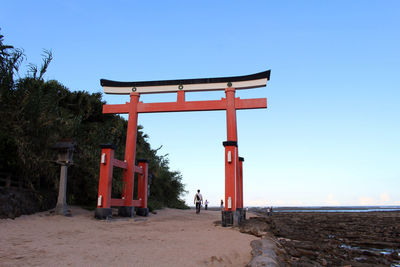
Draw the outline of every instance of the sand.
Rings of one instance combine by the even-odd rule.
[[[50,215],[46,212],[22,216],[15,219],[6,219],[0,220],[0,266],[149,266],[245,266],[251,259],[251,251],[250,242],[257,237],[241,233],[235,229],[228,227],[215,226],[214,221],[220,220],[220,211],[203,211],[196,215],[194,210],[184,210],[164,209],[145,217],[136,217],[132,219],[123,218],[110,221],[100,221],[93,218],[94,213],[77,207],[72,207],[72,217]]]

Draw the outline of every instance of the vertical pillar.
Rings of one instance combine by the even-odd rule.
[[[138,199],[141,200],[141,206],[137,208],[136,213],[137,215],[146,216],[148,215],[149,211],[147,206],[148,192],[148,161],[144,159],[138,159],[138,165],[142,170],[142,174],[138,174]]]
[[[59,190],[58,198],[55,210],[55,214],[64,215],[64,216],[68,215],[67,212],[66,194],[67,186],[67,174],[68,164],[62,164],[61,167],[60,177]]]
[[[236,119],[235,98],[235,88],[227,88],[225,89],[226,97],[226,101],[227,105],[226,109],[227,119],[227,141],[236,141],[237,143],[237,128]]]
[[[236,189],[237,191],[236,182],[236,177],[237,161],[236,157],[237,147],[237,142],[233,141],[224,141],[223,144],[225,148],[225,211],[236,211]]]
[[[225,89],[226,97],[226,104],[227,126],[227,141],[223,143],[225,150],[225,209],[222,213],[222,226],[238,225],[238,218],[236,213],[237,203],[237,186],[238,164],[237,132],[236,116],[235,99],[235,88],[230,87]]]
[[[226,105],[227,125],[227,142],[224,142],[225,150],[225,211],[236,211],[236,183],[237,163],[236,165],[237,157],[237,127],[236,120],[235,97],[235,88],[230,87],[225,89],[227,107]],[[230,162],[228,162],[229,158],[228,157],[229,153],[231,153],[230,158]],[[231,208],[228,207],[230,202],[231,204]]]
[[[237,199],[238,197],[237,206],[237,214],[238,224],[246,220],[246,211],[243,207],[243,164],[244,158],[240,157],[238,157],[238,178],[237,182],[238,182],[237,188],[238,186],[237,193]]]
[[[237,209],[241,209],[242,208],[241,201],[241,191],[242,189],[240,181],[241,181],[240,163],[238,153],[236,156],[237,160],[236,165],[237,165],[236,172],[236,207]]]
[[[177,92],[177,103],[179,104],[183,104],[185,101],[185,91],[181,91],[183,90]]]
[[[125,201],[124,206],[129,207],[133,207],[133,196],[135,160],[136,152],[137,126],[138,118],[137,107],[139,100],[140,94],[132,92],[130,96],[129,114],[127,132],[125,152],[125,160],[129,167],[123,172],[123,180],[122,197]]]
[[[240,200],[239,207],[242,208],[243,208],[243,165],[244,159],[243,157],[239,157],[239,188],[241,188],[237,191],[239,191],[239,196]]]
[[[236,194],[236,205],[237,209],[241,209],[242,208],[241,203],[241,188],[240,179],[241,181],[240,165],[239,156],[238,158],[237,167],[236,184],[236,189],[237,187]]]
[[[99,186],[97,207],[95,213],[95,217],[99,219],[106,219],[112,216],[111,201],[112,180],[113,170],[113,166],[114,154],[115,146],[108,144],[106,145],[101,145],[102,150],[101,151],[100,169]]]

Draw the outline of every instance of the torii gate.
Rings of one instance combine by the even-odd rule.
[[[102,147],[102,152],[97,209],[95,214],[96,218],[106,218],[111,216],[111,206],[119,206],[119,216],[134,216],[134,207],[138,208],[139,215],[148,215],[147,202],[147,161],[139,160],[139,167],[135,165],[137,128],[138,114],[143,113],[166,112],[201,111],[226,110],[227,120],[227,141],[222,142],[225,148],[225,209],[222,213],[222,226],[236,224],[245,219],[245,212],[243,208],[243,183],[242,166],[244,159],[238,155],[236,110],[267,108],[267,98],[247,99],[235,98],[235,91],[239,89],[246,89],[264,87],[270,78],[270,70],[255,74],[242,76],[211,78],[130,82],[121,82],[101,79],[100,82],[106,94],[123,94],[130,95],[130,101],[124,104],[108,105],[103,105],[103,113],[120,113],[129,114],[124,161],[115,160],[113,156],[114,151],[112,146],[108,145]],[[225,90],[226,97],[220,100],[200,101],[185,101],[185,92],[204,91],[214,91],[217,90]],[[123,187],[121,199],[111,199],[112,166],[123,168]],[[139,100],[141,94],[162,93],[177,92],[177,102],[144,103]],[[139,200],[133,200],[134,172],[139,173],[138,190]]]

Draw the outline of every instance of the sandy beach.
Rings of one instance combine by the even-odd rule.
[[[0,220],[0,266],[169,266],[245,266],[251,259],[251,251],[250,242],[258,238],[228,227],[215,226],[214,222],[220,220],[220,211],[202,211],[198,216],[194,210],[184,210],[164,209],[147,217],[136,217],[132,219],[121,218],[110,221],[100,221],[93,218],[93,212],[76,207],[71,207],[73,217],[51,215],[47,212],[21,216],[15,219],[6,219]]]

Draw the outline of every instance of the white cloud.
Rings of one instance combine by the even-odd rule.
[[[303,201],[299,200],[293,200],[289,202],[289,205],[292,206],[304,206],[305,204]]]
[[[382,193],[380,197],[381,201],[383,204],[389,202],[390,200],[390,196],[386,193]]]
[[[375,205],[377,204],[375,200],[373,198],[369,197],[366,197],[362,196],[364,197],[359,197],[359,204],[362,205]]]
[[[301,201],[293,200],[284,201],[280,200],[270,200],[260,199],[246,200],[245,198],[244,205],[245,206],[256,207],[281,206],[303,206],[305,203]]]
[[[334,206],[338,206],[342,204],[337,200],[335,199],[333,194],[329,194],[328,196],[328,200],[324,202],[328,205]]]
[[[270,206],[271,204],[272,203],[265,201],[267,200],[256,199],[258,200],[254,200],[246,201],[245,199],[244,205],[247,206],[257,206],[255,207],[260,206]]]

